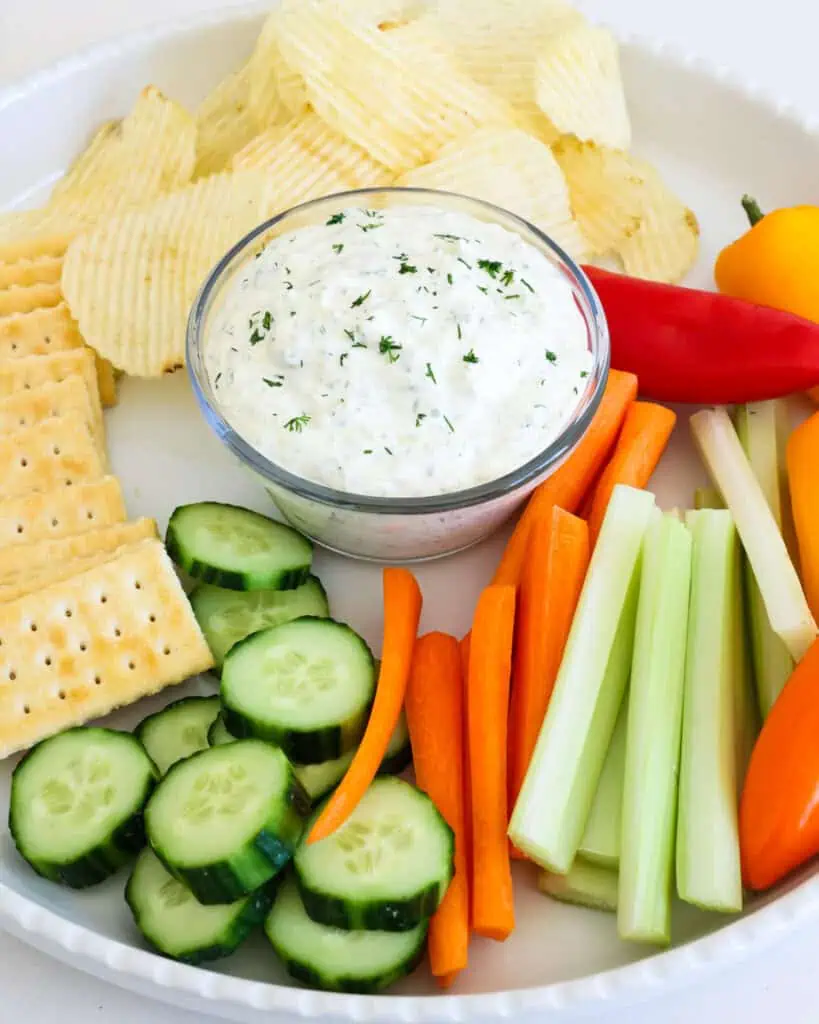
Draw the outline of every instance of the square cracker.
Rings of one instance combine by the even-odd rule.
[[[93,438],[103,464],[107,461],[104,436],[100,434],[94,415],[92,404],[85,381],[80,376],[72,376],[58,383],[48,383],[0,400],[0,436],[35,426],[53,417],[79,417],[86,425]]]
[[[26,545],[46,540],[62,538],[96,528],[124,522],[126,518],[125,503],[118,480],[111,475],[98,480],[78,484],[71,487],[60,487],[52,491],[31,493],[22,497],[0,501],[0,558],[6,546]]]
[[[81,558],[41,566],[33,571],[19,573],[0,582],[0,604],[34,593],[52,585],[72,578],[109,561],[134,548],[136,544],[147,538],[143,537],[133,544],[124,544],[111,550],[102,550]]]
[[[21,391],[35,388],[46,383],[58,383],[71,376],[81,376],[85,381],[92,404],[96,430],[102,434],[104,428],[102,410],[97,379],[94,353],[88,347],[44,356],[32,356],[0,362],[0,398],[11,396]]]
[[[104,466],[98,450],[86,423],[75,412],[65,417],[52,417],[35,426],[0,437],[0,500],[37,492],[49,491],[60,486],[70,487],[80,482],[101,478],[104,474]]]
[[[0,316],[29,312],[42,307],[52,307],[58,305],[62,300],[62,291],[59,282],[50,284],[37,284],[26,286],[13,286],[0,292]]]
[[[74,563],[101,553],[109,553],[123,546],[159,536],[154,519],[142,518],[134,521],[103,526],[57,539],[17,545],[0,549],[0,586],[20,584],[22,578],[31,575],[38,575],[49,566]]]
[[[0,263],[0,290],[4,290],[12,287],[19,286],[25,287],[40,284],[54,284],[60,282],[62,270],[62,258],[54,256],[45,256],[37,259],[23,259],[10,263]]]
[[[65,301],[55,306],[38,308],[26,313],[16,313],[0,317],[0,360],[46,355],[86,348],[85,343]],[[95,353],[96,367],[100,397],[105,407],[117,404],[117,386],[116,375],[112,364]]]
[[[8,756],[66,728],[86,722],[213,667],[213,659],[170,560],[160,540],[145,540],[109,561],[72,578],[0,606],[0,757]]]
[[[67,305],[63,302],[55,306],[36,309],[27,313],[17,313],[0,317],[0,360],[45,355],[82,348],[84,343],[76,323],[71,316]]]

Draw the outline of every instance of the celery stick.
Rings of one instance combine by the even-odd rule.
[[[786,496],[782,492],[788,478],[783,473],[784,457],[781,463],[781,404],[773,401],[747,404],[739,407],[736,413],[736,426],[738,435],[749,462],[781,533]],[[747,603],[750,622],[753,675],[761,714],[765,718],[793,670],[794,662],[786,646],[772,628],[761,592],[750,565],[746,563],[745,568]]]
[[[801,584],[775,519],[746,457],[729,416],[724,409],[700,411],[691,417],[691,428],[704,460],[728,507],[731,511],[759,587],[772,628],[783,641],[794,659],[799,661],[817,637],[817,627],[808,607]]]
[[[616,912],[618,900],[618,874],[615,870],[577,860],[567,874],[558,874],[544,871],[539,874],[538,887],[543,893],[559,901],[603,911]]]
[[[666,944],[670,941],[671,896],[687,628],[692,554],[691,534],[685,525],[667,516],[650,527],[644,540],[638,609],[630,685],[623,798],[618,915],[618,932],[623,939]]]
[[[703,487],[695,489],[694,500],[695,510],[708,509],[717,509],[726,507],[719,492],[716,488]]]
[[[735,708],[736,774],[738,801],[742,789],[750,757],[760,729],[760,708],[752,665],[752,646],[749,642],[749,586],[754,581],[747,560],[741,549],[737,561],[734,585],[737,598],[734,603],[734,638],[733,657]],[[770,635],[781,645],[779,638],[771,631]]]
[[[563,874],[571,867],[581,840],[629,676],[643,535],[652,518],[659,514],[652,494],[618,484],[612,494],[578,604],[548,710],[539,735],[535,751],[510,822],[509,834],[515,845],[538,864]]]
[[[620,855],[623,788],[625,760],[628,696],[623,700],[578,852],[578,856],[589,862],[604,867],[617,869]]]
[[[738,911],[743,907],[738,830],[736,694],[736,621],[739,550],[734,522],[728,510],[702,510],[688,515],[693,541],[691,592],[685,680],[679,786],[676,862],[677,892],[682,900],[713,910]]]

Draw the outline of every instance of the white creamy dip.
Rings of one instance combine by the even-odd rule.
[[[464,214],[407,204],[377,211],[353,208],[330,217],[325,224],[300,228],[275,238],[239,272],[226,289],[205,339],[205,366],[222,414],[234,430],[266,457],[296,475],[341,490],[374,496],[433,496],[492,481],[530,460],[562,432],[578,403],[592,366],[585,324],[567,281],[545,256],[515,233]]]

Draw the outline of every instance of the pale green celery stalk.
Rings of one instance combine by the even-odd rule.
[[[664,944],[670,941],[671,898],[683,697],[693,542],[688,528],[676,519],[665,517],[650,527],[644,540],[640,586],[629,697],[619,873],[618,932],[623,939]]]
[[[726,507],[719,492],[716,488],[702,487],[695,490],[694,499],[694,505],[696,510],[707,509],[718,509]]]
[[[538,879],[538,886],[541,892],[559,901],[603,911],[615,912],[618,904],[618,875],[616,870],[578,860],[566,874],[559,874],[546,871],[541,872]]]
[[[516,846],[542,867],[560,873],[568,872],[578,850],[628,680],[633,642],[642,540],[649,522],[659,514],[652,494],[618,484],[612,494],[583,587],[549,706],[527,774],[510,821],[509,835]]]
[[[743,908],[738,827],[737,774],[736,624],[739,601],[739,543],[730,511],[704,510],[690,513],[687,518],[693,541],[691,592],[687,644],[679,784],[676,860],[677,892],[682,900],[710,909],[731,912]]]
[[[781,533],[787,494],[783,495],[783,485],[788,479],[779,458],[785,459],[781,449],[782,419],[781,403],[772,401],[744,404],[736,410],[736,430],[746,455]],[[759,586],[750,565],[746,560],[745,580],[751,640],[753,674],[761,716],[766,717],[794,668],[794,662],[786,646],[772,627]]]
[[[802,587],[777,524],[743,449],[729,416],[724,409],[703,410],[693,415],[690,422],[695,439],[710,473],[732,514],[759,587],[772,628],[785,644],[794,660],[800,660],[817,637],[817,625],[808,607]]]
[[[602,867],[617,869],[620,855],[623,788],[625,762],[628,695],[623,700],[609,747],[581,842],[578,851],[578,856],[584,860]]]
[[[754,579],[747,560],[741,549],[737,561],[734,585],[737,597],[734,603],[734,639],[733,658],[734,680],[737,800],[739,800],[751,754],[760,730],[760,716],[759,695],[756,687],[752,663],[753,644],[749,643],[750,595],[749,588]],[[779,638],[771,632],[773,639],[781,645]]]

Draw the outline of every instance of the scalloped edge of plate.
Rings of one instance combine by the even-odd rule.
[[[688,984],[769,946],[819,912],[819,868],[775,897],[766,899],[756,911],[696,941],[608,971],[542,986],[463,996],[361,996],[321,992],[236,978],[204,969],[184,965],[106,937],[53,913],[0,882],[0,926],[48,954],[57,955],[49,946],[61,951],[69,963],[92,974],[101,967],[103,977],[115,983],[119,974],[156,988],[173,990],[186,997],[222,1004],[215,1012],[231,1007],[264,1013],[282,1013],[310,1019],[330,1017],[363,1022],[466,1022],[476,1019],[507,1018],[524,1013],[558,1013],[610,1002],[633,1003]],[[107,61],[120,53],[147,48],[155,41],[203,28],[252,19],[269,10],[270,3],[253,2],[169,21],[89,46],[0,90],[0,110],[79,69]],[[764,108],[806,134],[819,137],[819,122],[804,116],[793,103],[778,98],[754,82],[741,81],[729,68],[711,63],[663,41],[617,31],[618,41],[678,68],[700,76]]]

